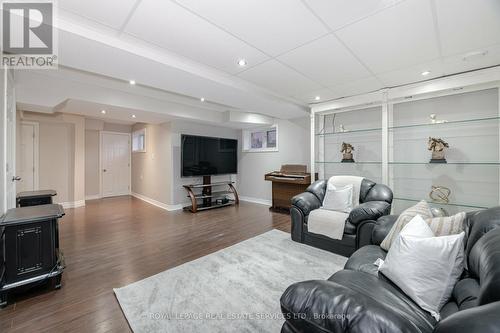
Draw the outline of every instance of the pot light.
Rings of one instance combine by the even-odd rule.
[[[203,97],[201,97],[200,100],[201,102],[205,102],[205,98]]]
[[[320,96],[316,96],[314,99],[317,101],[318,101],[322,98]]]
[[[136,115],[134,114],[133,113],[132,118],[136,118]]]
[[[244,59],[239,59],[238,61],[238,65],[241,67],[245,67],[247,65],[247,61]]]
[[[135,85],[136,83],[136,81],[134,80],[130,80],[129,83],[131,85]]]
[[[423,76],[426,76],[430,74],[432,72],[428,71],[424,71],[420,74]]]
[[[106,114],[106,110],[101,110],[101,114]]]

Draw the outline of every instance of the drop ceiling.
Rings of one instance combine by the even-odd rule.
[[[224,109],[260,113],[280,118],[292,118],[307,114],[307,104],[374,91],[382,88],[405,84],[500,64],[500,1],[496,0],[193,0],[63,0],[58,2],[60,64],[69,68],[97,74],[123,81],[135,79],[139,85],[196,99],[204,97],[208,102],[228,106]],[[238,59],[246,59],[247,67],[238,66]],[[423,71],[430,71],[424,78]]]

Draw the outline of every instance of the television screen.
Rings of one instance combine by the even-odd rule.
[[[181,173],[182,177],[230,174],[237,174],[237,149],[238,141],[234,139],[230,139],[198,136],[187,135],[181,134]]]

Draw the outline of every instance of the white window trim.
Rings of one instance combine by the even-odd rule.
[[[243,130],[243,134],[242,151],[245,152],[255,153],[262,152],[279,152],[279,133],[278,124],[273,124],[275,125],[269,126],[252,128],[252,129]],[[276,146],[269,148],[251,148],[251,134],[254,132],[263,131],[267,131],[274,128],[276,131]],[[267,137],[266,142],[267,144]]]
[[[147,142],[147,133],[146,128],[145,128],[134,131],[132,134],[132,142],[131,147],[132,153],[144,153],[146,152]],[[134,144],[133,144],[135,135],[139,135],[143,133],[144,135],[144,148],[139,150],[134,150]]]

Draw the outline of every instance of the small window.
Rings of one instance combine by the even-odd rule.
[[[135,152],[146,152],[146,129],[142,129],[132,133],[132,151]]]
[[[263,128],[257,128],[243,131],[243,152],[271,152],[278,151],[278,129],[277,125],[272,125],[274,126]]]

